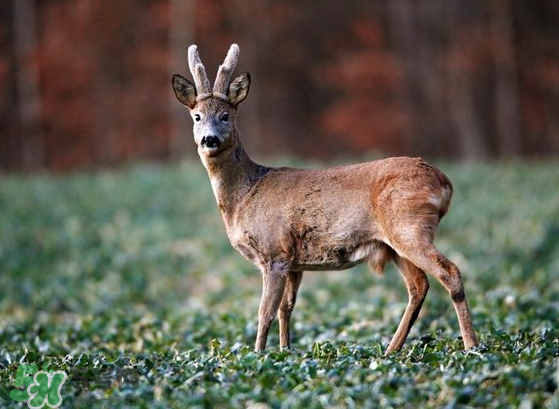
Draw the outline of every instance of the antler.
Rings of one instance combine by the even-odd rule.
[[[194,79],[197,93],[197,101],[203,100],[212,96],[223,100],[228,101],[227,90],[231,76],[236,66],[238,59],[240,50],[238,44],[232,44],[222,65],[219,67],[216,79],[214,83],[213,91],[211,90],[210,82],[207,76],[205,69],[201,61],[196,45],[189,46],[188,51],[188,55],[189,67]]]
[[[231,45],[223,64],[219,67],[215,82],[214,81],[213,95],[228,100],[227,94],[227,90],[231,76],[236,66],[239,56],[240,50],[238,45],[234,43]]]
[[[199,56],[198,50],[196,45],[191,45],[188,49],[188,58],[189,66],[190,70],[195,82],[196,89],[198,94],[197,99],[203,99],[208,97],[212,95],[211,93],[210,82],[208,78],[204,67]]]

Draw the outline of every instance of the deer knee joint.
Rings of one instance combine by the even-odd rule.
[[[281,316],[289,316],[292,312],[294,308],[295,304],[295,299],[290,299],[286,302],[281,304],[279,310]]]
[[[261,324],[265,326],[270,326],[275,318],[274,315],[268,314],[262,314],[260,317]]]
[[[412,280],[406,282],[408,289],[408,293],[410,298],[415,299],[424,299],[429,289],[429,283],[427,279],[424,275],[418,275]]]
[[[460,272],[456,266],[443,255],[439,253],[435,253],[430,256],[432,260],[439,269],[452,276],[456,275],[460,275]]]

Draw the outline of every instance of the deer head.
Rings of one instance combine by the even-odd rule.
[[[236,124],[236,115],[238,106],[248,95],[250,84],[250,75],[246,71],[230,81],[237,62],[239,54],[239,48],[237,44],[232,44],[223,63],[219,68],[212,91],[205,68],[200,59],[196,45],[191,45],[188,50],[189,69],[194,79],[194,84],[179,74],[172,75],[172,86],[177,99],[188,108],[194,123],[193,128],[194,137],[200,156],[207,157],[214,157],[234,146],[238,141],[238,132]]]

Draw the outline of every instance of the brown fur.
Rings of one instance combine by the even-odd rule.
[[[263,273],[263,291],[259,312],[259,325],[255,350],[263,350],[272,319],[278,314],[280,321],[280,343],[283,348],[289,346],[289,320],[303,271],[345,269],[366,261],[379,274],[389,260],[395,261],[406,284],[410,299],[400,324],[386,353],[400,349],[419,312],[429,286],[424,273],[430,273],[448,290],[456,309],[465,346],[469,348],[477,344],[473,330],[459,270],[438,251],[432,243],[440,219],[447,212],[452,194],[452,185],[444,174],[420,158],[400,157],[322,170],[265,167],[252,162],[242,147],[235,121],[238,100],[234,104],[212,97],[196,102],[191,109],[192,118],[202,117],[194,126],[194,135],[200,157],[208,172],[216,199],[231,243],[242,255],[257,266]],[[201,143],[202,138],[209,134],[219,136],[221,143],[218,148],[206,148]],[[250,80],[247,75],[236,92],[247,94]],[[230,119],[226,124],[219,121],[225,111]],[[174,88],[179,100],[183,99],[180,89]]]

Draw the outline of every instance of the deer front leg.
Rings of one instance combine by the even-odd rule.
[[[265,349],[268,333],[273,320],[276,315],[285,289],[286,281],[289,269],[286,263],[280,262],[272,262],[264,268],[262,272],[263,282],[263,290],[259,308],[259,317],[257,337],[254,351],[258,352]]]
[[[290,318],[296,302],[297,294],[302,278],[303,272],[289,271],[285,288],[278,313],[280,342],[280,348],[290,348]]]

